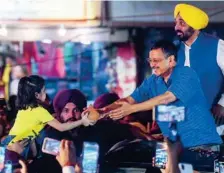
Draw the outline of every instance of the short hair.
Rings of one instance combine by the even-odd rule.
[[[42,89],[45,85],[45,82],[43,78],[39,76],[35,75],[32,75],[28,77],[24,77],[20,79],[18,87],[18,92],[17,99],[16,101],[18,110],[25,110],[29,108],[34,108],[39,106],[39,102],[36,97],[35,94],[36,93],[40,93]]]
[[[169,58],[168,57],[173,55],[175,59],[176,62],[177,60],[177,50],[178,50],[174,43],[170,41],[166,40],[161,40],[159,41],[158,41],[151,47],[150,51],[157,49],[161,49],[165,56],[165,58]]]

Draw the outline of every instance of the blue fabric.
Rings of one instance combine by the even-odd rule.
[[[38,136],[34,139],[35,141],[36,146],[37,150],[37,156],[35,157],[41,157],[42,155],[42,146],[44,138],[47,137],[46,134],[46,130],[44,129],[41,131],[40,131]],[[26,147],[25,148],[22,154],[21,155],[24,159],[28,159],[30,155],[30,153],[31,147],[30,147],[31,142],[30,140]],[[9,135],[0,143],[5,146],[6,146],[12,141],[15,136],[16,135]]]
[[[22,151],[21,155],[24,159],[28,159],[30,149],[30,145],[28,144],[25,148],[23,152]],[[8,135],[1,143],[2,145],[7,146],[15,136],[13,135]]]
[[[186,121],[177,123],[177,128],[179,136],[180,134],[181,141],[184,147],[190,147],[202,145],[207,144],[221,144],[221,139],[217,133],[216,130],[214,119],[209,110],[209,107],[206,100],[201,87],[200,82],[195,72],[192,68],[180,66],[174,67],[174,69],[167,83],[164,82],[163,78],[158,76],[152,75],[147,79],[143,82],[141,86],[135,90],[131,96],[137,103],[142,102],[147,100],[153,97],[163,94],[167,91],[171,92],[177,97],[176,101],[169,104],[175,106],[185,106],[185,113]],[[170,132],[169,129],[169,123],[163,122],[157,122],[164,136],[169,137]]]
[[[191,46],[191,48],[189,52],[190,63],[190,67],[194,69],[199,77],[200,81],[201,81],[202,89],[208,102],[210,108],[219,101],[224,90],[224,78],[221,70],[217,63],[217,53],[218,43],[219,39],[215,37],[202,32],[201,32],[196,40]],[[177,60],[178,65],[179,65],[183,66],[185,61],[185,46],[183,42],[182,42],[180,46],[180,48],[178,52],[178,62]]]

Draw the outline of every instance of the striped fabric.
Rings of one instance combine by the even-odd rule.
[[[188,148],[189,147],[211,144],[221,144],[221,139],[216,131],[214,119],[209,110],[209,107],[204,96],[199,79],[197,75],[194,70],[188,67],[181,67],[177,66],[173,71],[171,76],[167,83],[165,83],[162,77],[158,77],[154,75],[151,76],[143,82],[141,86],[135,90],[131,96],[137,103],[142,102],[147,100],[153,97],[163,94],[167,91],[172,92],[177,98],[176,102],[169,104],[175,106],[184,106],[186,111],[185,115],[186,119],[184,122],[179,122],[177,125],[178,134],[180,135],[181,141],[184,147]],[[169,123],[165,122],[158,122],[163,135],[169,137],[170,132],[169,129]]]

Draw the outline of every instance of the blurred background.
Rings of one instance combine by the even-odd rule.
[[[178,41],[175,37],[173,12],[175,5],[182,1],[115,1],[55,0],[0,0],[0,45],[0,97],[8,99],[10,95],[16,95],[18,82],[20,78],[26,75],[36,74],[43,76],[46,80],[47,92],[51,100],[59,90],[66,88],[76,88],[81,90],[87,97],[90,102],[103,93],[112,91],[117,93],[120,97],[124,97],[130,94],[142,81],[147,76],[151,74],[151,70],[147,63],[148,51],[153,43],[162,38],[170,39],[178,45]],[[216,35],[224,40],[224,2],[218,1],[193,1],[189,3],[197,6],[205,10],[210,15],[210,22],[206,32]]]

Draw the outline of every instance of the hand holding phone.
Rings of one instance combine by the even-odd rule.
[[[60,167],[69,166],[75,166],[76,164],[76,152],[75,147],[73,143],[73,142],[66,140],[62,140],[60,146],[59,153],[56,158],[59,163],[62,166]]]
[[[219,173],[224,173],[224,162],[219,162]]]
[[[180,173],[193,173],[194,171],[193,170],[193,166],[191,164],[179,163],[178,166],[180,170]]]
[[[97,143],[93,142],[84,142],[83,147],[83,159],[82,163],[83,171],[85,173],[97,173],[98,171],[98,165],[99,149],[99,145]]]
[[[162,169],[165,169],[168,157],[167,151],[167,147],[166,143],[160,143],[160,142],[156,144],[156,152],[154,160],[154,166]]]
[[[214,173],[219,173],[219,162],[217,158],[214,162]]]
[[[42,146],[42,151],[45,153],[52,154],[50,155],[55,155],[55,156],[59,153],[59,149],[60,145],[61,142],[57,140],[49,138],[45,138]]]

